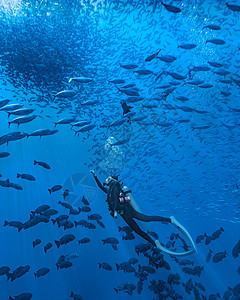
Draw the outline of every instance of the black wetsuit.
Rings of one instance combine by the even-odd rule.
[[[141,230],[141,229],[135,221],[134,219],[135,219],[146,222],[156,221],[165,222],[171,223],[171,219],[159,216],[149,216],[141,213],[137,211],[133,208],[129,202],[124,202],[120,204],[119,199],[119,190],[116,185],[116,190],[113,185],[108,188],[102,185],[102,184],[97,177],[98,176],[94,176],[94,180],[95,179],[98,186],[108,195],[109,198],[109,192],[111,188],[111,203],[109,209],[112,209],[117,211],[118,213],[120,210],[120,215],[131,228],[139,235],[152,244],[155,245],[155,242],[148,234]],[[114,184],[114,182],[113,182],[109,184]],[[107,199],[107,203],[108,201],[110,199]],[[113,215],[112,212],[111,215]]]

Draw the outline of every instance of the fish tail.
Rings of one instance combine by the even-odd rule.
[[[60,246],[60,242],[56,240],[55,241],[56,246],[57,244],[57,248],[61,247]]]
[[[98,263],[100,269],[102,266],[102,264],[100,263]]]
[[[116,266],[118,272],[119,270],[119,264],[116,263]]]
[[[17,178],[21,177],[21,176],[18,172],[17,174]]]
[[[9,222],[5,220],[4,222],[4,226],[10,225],[9,224]]]
[[[12,273],[6,273],[7,279],[8,280],[12,277]]]
[[[37,275],[34,271],[34,275],[36,279]]]
[[[34,165],[38,164],[36,163],[38,162],[34,160]]]
[[[9,125],[8,126],[9,129],[10,127],[11,122],[8,122]]]
[[[51,194],[52,193],[51,189],[48,189],[49,193]]]
[[[117,294],[118,292],[118,291],[115,287],[114,289],[116,292]]]

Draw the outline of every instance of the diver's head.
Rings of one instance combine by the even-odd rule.
[[[104,184],[104,185],[108,185],[109,186],[112,181],[118,181],[118,179],[119,175],[114,175],[116,176],[109,176],[106,180]]]

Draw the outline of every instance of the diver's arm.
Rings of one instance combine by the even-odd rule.
[[[95,174],[95,173],[92,169],[91,172],[98,186],[103,192],[108,193],[108,188],[104,187]]]

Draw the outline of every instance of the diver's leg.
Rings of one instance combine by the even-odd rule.
[[[134,221],[132,217],[126,214],[122,214],[121,216],[128,225],[139,235],[149,242],[153,245],[156,246],[155,242],[148,234],[141,230],[137,223]]]
[[[132,208],[131,209],[131,213],[133,217],[134,218],[138,220],[146,222],[157,221],[171,223],[171,219],[169,218],[158,216],[149,216],[141,213]]]

